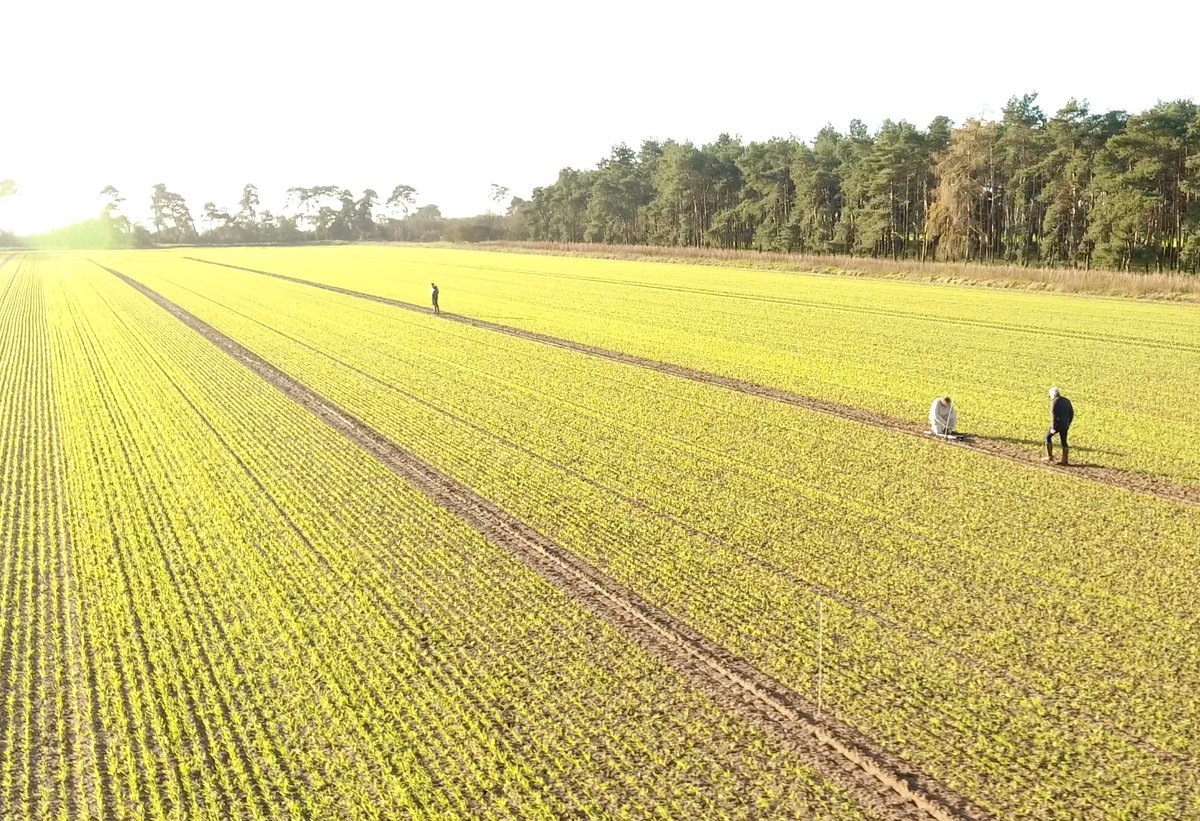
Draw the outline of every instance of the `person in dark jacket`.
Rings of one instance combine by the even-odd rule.
[[[438,301],[439,295],[439,291],[438,287],[435,283],[431,283],[431,293],[432,309],[435,315],[440,315],[440,310]]]
[[[1058,434],[1062,447],[1062,457],[1059,465],[1068,465],[1069,448],[1068,443],[1068,431],[1073,419],[1073,408],[1070,401],[1062,395],[1057,387],[1051,387],[1048,394],[1051,400],[1050,414],[1051,418],[1050,428],[1045,436],[1046,455],[1042,460],[1049,462],[1054,459],[1052,439],[1054,435]]]

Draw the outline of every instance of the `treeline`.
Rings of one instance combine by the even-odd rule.
[[[638,150],[620,144],[592,170],[563,169],[554,184],[534,189],[530,198],[509,197],[506,187],[492,185],[492,198],[506,213],[447,220],[434,204],[418,205],[416,189],[396,184],[386,198],[369,188],[357,193],[334,184],[290,188],[282,214],[261,207],[257,186],[247,183],[234,205],[209,202],[195,215],[183,197],[159,183],[150,191],[150,225],[134,223],[124,215],[125,196],[109,185],[101,193],[106,202],[99,218],[23,241],[33,245],[126,246],[203,243],[234,244],[386,240],[411,242],[521,240],[672,246],[1084,268],[1184,272],[1200,271],[1200,108],[1190,100],[1161,103],[1142,113],[1091,112],[1085,103],[1071,102],[1048,118],[1034,95],[1011,98],[998,121],[969,120],[958,128],[946,117],[937,117],[925,128],[888,120],[874,133],[855,120],[845,134],[827,125],[810,143],[788,137],[747,143],[726,134],[703,146],[672,140],[643,142]],[[0,196],[14,192],[14,183],[0,180]]]
[[[563,169],[554,184],[534,189],[530,200],[514,199],[510,212],[519,219],[518,233],[532,240],[702,247],[1059,266],[1196,272],[1200,264],[1200,111],[1193,101],[1165,102],[1134,116],[1120,110],[1093,114],[1086,104],[1073,101],[1048,118],[1031,95],[1010,99],[998,121],[969,120],[960,127],[939,116],[926,129],[888,120],[874,133],[855,120],[846,134],[826,126],[810,144],[790,138],[746,143],[724,134],[711,144],[645,141],[637,151],[620,144],[592,170]]]
[[[162,184],[153,186],[149,200],[151,220],[148,226],[129,219],[125,212],[126,197],[112,185],[99,192],[105,202],[99,217],[36,236],[9,240],[35,246],[74,247],[142,247],[183,244],[295,244],[310,242],[394,241],[411,242],[455,241],[478,242],[520,237],[515,217],[488,213],[473,218],[444,219],[437,205],[417,205],[418,192],[410,185],[397,185],[385,200],[373,188],[356,195],[348,189],[331,185],[289,188],[287,192],[286,211],[278,214],[261,207],[258,186],[246,183],[235,206],[223,207],[213,202],[205,203],[199,215],[194,215],[185,198]],[[493,185],[493,200],[498,203],[507,198],[507,188]]]

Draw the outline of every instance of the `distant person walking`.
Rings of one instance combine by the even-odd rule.
[[[929,417],[932,433],[938,436],[950,436],[954,431],[956,424],[956,412],[952,406],[950,396],[937,397],[930,406]]]
[[[440,315],[439,300],[439,291],[438,287],[435,283],[431,283],[431,295],[432,309],[435,315]]]
[[[1042,461],[1052,462],[1054,458],[1052,438],[1058,434],[1062,448],[1061,465],[1068,465],[1069,448],[1068,443],[1068,431],[1073,419],[1073,408],[1071,402],[1061,394],[1058,388],[1054,387],[1049,389],[1048,395],[1051,400],[1050,412],[1051,420],[1050,427],[1044,438],[1046,453]]]

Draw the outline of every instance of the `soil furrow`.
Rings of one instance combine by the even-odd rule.
[[[818,772],[843,789],[866,809],[890,817],[931,817],[939,819],[985,819],[991,815],[873,744],[853,728],[817,710],[802,697],[622,587],[457,482],[430,467],[332,403],[158,293],[118,271],[100,266],[163,308],[363,450],[584,607],[600,617],[736,715],[766,729],[803,755]],[[907,804],[891,807],[879,797],[880,784],[905,799]]]
[[[857,422],[877,428],[922,439],[930,439],[927,426],[826,400],[686,367],[644,358],[467,316],[442,312],[440,318],[653,371]],[[1040,451],[1019,447],[1000,439],[968,435],[955,440],[940,440],[948,445],[1015,462],[1027,466],[1068,475],[1181,504],[1200,506],[1200,489],[1178,484],[1156,477],[1094,464],[1078,464],[1067,466],[1041,461]],[[410,303],[263,270],[212,261],[189,256],[184,258],[198,262],[243,271],[425,314],[430,309]]]

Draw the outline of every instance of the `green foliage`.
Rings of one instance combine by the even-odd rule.
[[[766,801],[780,817],[863,818],[842,793],[771,736],[743,721],[334,432],[198,334],[81,255],[30,253],[0,266],[0,388],[15,422],[3,428],[4,551],[0,552],[0,797],[3,819],[458,818],[744,817]],[[119,254],[135,268],[179,265],[169,254]]]
[[[885,747],[1004,818],[1193,818],[1200,810],[1194,762],[1200,748],[1194,696],[1200,681],[1197,584],[1200,514],[1196,509],[797,407],[313,288],[163,255],[112,254],[113,261],[423,459],[787,686],[812,697],[820,680],[825,706]],[[1045,423],[1045,345],[1071,338],[1083,364],[1055,363],[1078,405],[1077,452],[1142,473],[1195,483],[1200,451],[1188,413],[1162,414],[1162,407],[1186,409],[1196,357],[1194,308],[706,268],[425,249],[229,249],[211,258],[402,300],[423,298],[427,270],[436,266],[439,285],[470,316],[522,315],[507,321],[606,348],[819,395],[922,417],[929,397],[949,389],[971,429],[1016,439],[1036,436]],[[1134,452],[1157,446],[1154,462],[1137,463]],[[768,291],[780,310],[763,310]]]
[[[184,198],[178,194],[167,190],[165,184],[159,183],[153,187],[151,199],[151,208],[156,243],[183,243],[194,242],[198,237],[193,218]]]
[[[1200,269],[1200,121],[1195,103],[1176,100],[1130,118],[1122,111],[1091,115],[1085,103],[1071,102],[1051,119],[1038,106],[1036,93],[1010,98],[998,122],[971,120],[956,130],[946,117],[936,117],[924,131],[904,122],[885,121],[873,134],[857,119],[844,134],[827,125],[809,145],[791,138],[747,143],[723,134],[710,146],[675,142],[647,143],[638,155],[622,144],[593,170],[564,169],[555,183],[538,189],[517,212],[525,234],[534,240],[704,247],[996,262],[1086,267],[1093,265],[1192,272]]]
[[[102,216],[97,218],[76,223],[48,232],[24,238],[23,244],[33,248],[52,249],[104,249],[133,247],[138,244],[144,244],[140,235],[126,233],[117,228],[113,221]]]
[[[1200,171],[1195,160],[1200,153],[1200,107],[1188,100],[1160,104],[1149,111],[1130,117],[1123,131],[1112,136],[1098,155],[1093,186],[1096,209],[1087,234],[1096,244],[1099,262],[1125,269],[1179,270],[1193,252],[1200,230]]]

